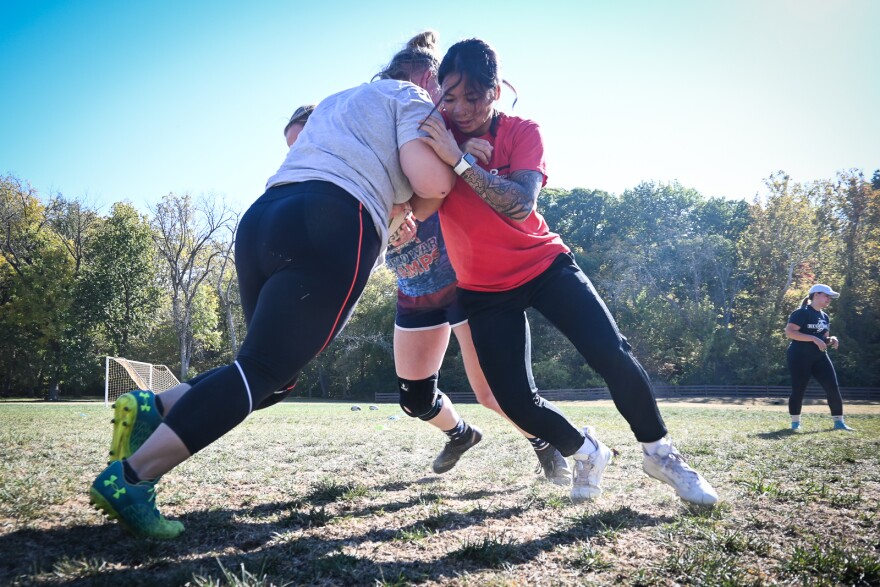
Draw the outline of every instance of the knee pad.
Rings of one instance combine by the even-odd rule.
[[[437,389],[438,373],[421,380],[409,380],[398,377],[398,385],[400,394],[399,405],[408,416],[421,419],[427,421],[432,419],[438,415],[442,407],[444,394]]]

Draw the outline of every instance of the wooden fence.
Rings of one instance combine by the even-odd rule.
[[[719,397],[742,398],[787,398],[791,391],[790,386],[754,386],[694,385],[686,386],[664,385],[653,385],[656,398],[708,398]],[[541,396],[551,401],[573,401],[603,399],[611,399],[607,387],[594,387],[583,389],[540,390]],[[842,387],[840,390],[844,400],[880,401],[880,388],[872,387]],[[456,403],[476,403],[476,399],[472,391],[458,392],[444,392]],[[398,392],[376,392],[375,401],[379,403],[396,403],[398,399]],[[825,399],[825,392],[821,387],[807,387],[805,397],[812,399]]]

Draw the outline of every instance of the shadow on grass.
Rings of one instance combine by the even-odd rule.
[[[52,584],[129,585],[184,584],[196,576],[221,576],[220,565],[232,571],[242,569],[283,582],[365,584],[451,580],[460,574],[531,561],[554,549],[593,538],[612,528],[616,531],[670,523],[672,516],[652,516],[624,507],[609,511],[583,512],[562,518],[559,529],[530,541],[515,543],[501,535],[481,534],[479,539],[469,538],[461,530],[496,520],[508,520],[521,512],[523,508],[483,509],[478,507],[468,512],[440,512],[403,527],[371,528],[359,534],[337,537],[339,533],[302,534],[302,530],[309,527],[308,518],[289,517],[267,523],[259,518],[294,511],[302,502],[296,500],[240,509],[218,509],[188,513],[181,518],[187,530],[175,540],[163,541],[131,537],[118,524],[84,525],[41,530],[23,529],[0,537],[0,584],[39,583],[37,576],[52,576]],[[425,529],[428,541],[434,532],[454,532],[453,542],[446,541],[446,552],[429,560],[380,563],[344,552],[371,551],[373,544],[400,540],[407,532]],[[354,515],[364,515],[375,508],[366,508]],[[409,505],[416,505],[420,499],[414,498]]]
[[[763,432],[751,434],[749,436],[766,440],[780,440],[789,438],[809,435],[818,433],[821,431],[815,430],[808,431],[803,429],[796,431],[792,430],[789,428],[779,429],[781,430]]]

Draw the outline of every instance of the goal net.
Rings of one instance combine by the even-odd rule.
[[[119,357],[113,357],[107,356],[105,370],[105,406],[114,401],[120,396],[134,389],[144,389],[159,393],[177,385],[179,381],[167,366],[135,361]]]

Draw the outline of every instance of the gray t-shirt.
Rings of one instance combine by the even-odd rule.
[[[406,202],[414,192],[400,165],[398,150],[404,144],[426,134],[417,127],[431,112],[433,104],[428,93],[412,83],[392,80],[380,80],[337,93],[321,101],[313,113],[279,169],[267,182],[267,188],[281,184],[311,180],[323,180],[337,185],[361,201],[370,213],[382,242],[386,242],[390,210],[393,204]]]

